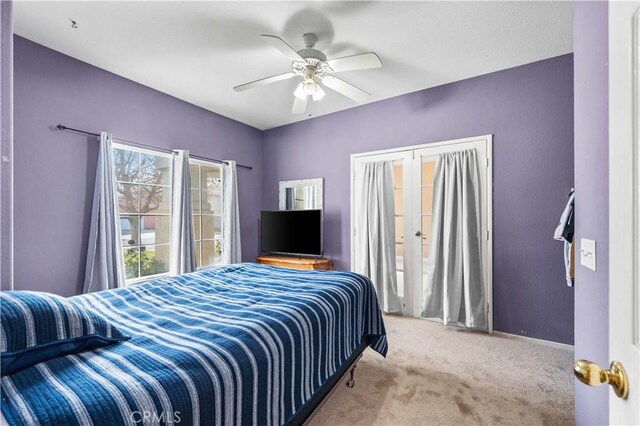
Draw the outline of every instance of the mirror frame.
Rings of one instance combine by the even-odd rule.
[[[319,201],[319,205],[314,207],[317,209],[323,209],[323,194],[324,178],[315,178],[311,179],[292,180],[284,181],[279,181],[279,210],[286,210],[286,188],[296,188],[303,187],[312,186],[316,187],[317,194],[317,198]]]

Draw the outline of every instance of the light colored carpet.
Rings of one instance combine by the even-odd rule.
[[[471,424],[494,425],[510,424],[525,425],[565,425],[574,423],[574,398],[572,368],[574,351],[524,340],[459,330],[428,321],[387,315],[384,320],[388,331],[389,351],[386,360],[370,349],[366,350],[356,369],[356,383],[354,388],[348,388],[342,382],[311,421],[310,425],[462,425]]]

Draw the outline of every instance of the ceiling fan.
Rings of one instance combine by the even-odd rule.
[[[293,114],[301,114],[306,112],[310,98],[317,102],[324,97],[325,93],[320,84],[341,94],[359,103],[364,103],[370,98],[370,94],[333,75],[339,72],[383,67],[378,55],[371,52],[328,60],[323,52],[314,48],[318,38],[314,33],[308,33],[303,35],[306,48],[296,51],[280,37],[269,35],[260,35],[263,39],[292,60],[292,71],[254,81],[234,87],[238,92],[292,78],[299,76],[303,79],[297,87],[294,93]]]

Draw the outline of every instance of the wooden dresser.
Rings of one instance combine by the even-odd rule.
[[[310,270],[332,270],[332,264],[331,260],[322,257],[318,258],[310,258],[294,256],[274,255],[257,256],[256,263],[293,269]]]

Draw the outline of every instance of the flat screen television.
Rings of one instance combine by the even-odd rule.
[[[261,251],[266,253],[289,254],[308,256],[321,256],[323,252],[322,210],[290,210],[286,211],[261,211]]]

